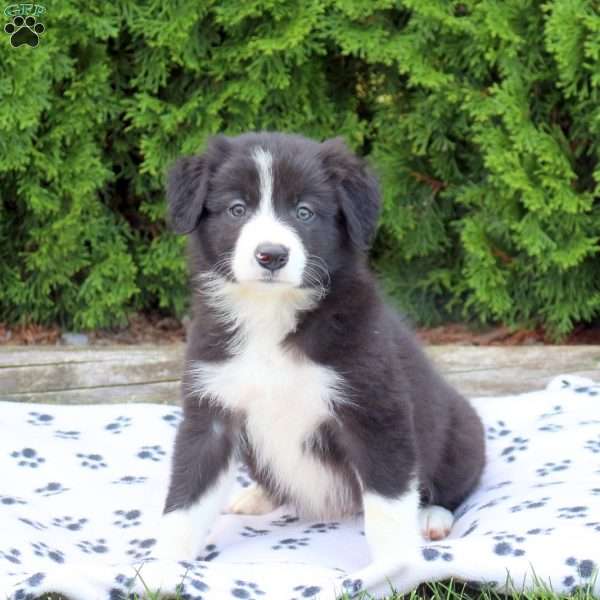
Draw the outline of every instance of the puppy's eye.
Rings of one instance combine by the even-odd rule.
[[[229,207],[229,213],[234,217],[239,218],[243,217],[246,213],[246,205],[242,202],[237,202]]]
[[[296,210],[296,215],[299,220],[306,222],[310,221],[314,216],[314,212],[307,207],[302,205],[299,205]]]

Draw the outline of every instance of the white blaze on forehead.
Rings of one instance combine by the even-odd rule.
[[[273,158],[272,153],[257,145],[251,151],[250,155],[256,166],[259,182],[259,199],[258,206],[241,228],[234,250],[231,265],[237,283],[250,282],[260,282],[266,279],[289,284],[296,287],[301,286],[307,258],[307,253],[300,237],[293,227],[279,218],[275,211],[273,193]],[[280,244],[287,249],[289,256],[287,264],[273,274],[259,265],[256,259],[256,249],[262,243]]]
[[[272,212],[273,204],[272,200],[273,188],[272,154],[260,147],[256,147],[252,153],[252,157],[256,164],[259,176],[259,200],[260,212],[265,213]]]

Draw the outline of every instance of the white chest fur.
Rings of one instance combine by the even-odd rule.
[[[223,362],[197,362],[193,366],[195,388],[201,396],[201,401],[212,401],[245,417],[247,435],[259,465],[267,468],[273,479],[272,483],[293,500],[302,514],[320,518],[332,517],[348,511],[351,499],[347,485],[341,476],[304,447],[319,425],[332,417],[335,403],[343,400],[341,379],[332,369],[316,364],[298,353],[283,348],[281,342],[288,327],[275,328],[272,322],[259,329],[246,328],[242,337],[237,340],[233,357]]]

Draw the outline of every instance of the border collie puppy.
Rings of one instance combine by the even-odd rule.
[[[198,288],[187,349],[183,386],[184,417],[176,436],[170,486],[162,520],[159,556],[191,560],[204,548],[208,531],[226,503],[237,460],[245,461],[257,483],[232,503],[230,512],[261,515],[287,502],[302,516],[316,519],[337,518],[364,510],[365,531],[374,561],[417,555],[423,537],[439,540],[449,533],[453,511],[476,485],[484,464],[484,440],[481,422],[469,404],[440,378],[398,316],[383,301],[365,257],[377,223],[380,201],[377,182],[362,160],[351,154],[338,138],[319,143],[295,135],[253,133],[232,137],[211,138],[204,154],[180,159],[170,171],[167,193],[171,224],[176,232],[189,235],[191,271]]]

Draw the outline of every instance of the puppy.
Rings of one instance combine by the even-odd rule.
[[[211,138],[204,154],[180,159],[170,171],[167,193],[171,223],[176,233],[188,234],[191,272],[197,289],[182,381],[184,416],[176,437],[170,485],[162,519],[161,554],[176,559],[193,559],[204,547],[209,529],[225,506],[238,459],[247,463],[257,483],[233,503],[229,510],[248,514],[269,512],[283,503],[293,506],[301,516],[317,519],[338,518],[364,510],[365,532],[374,562],[404,555],[416,556],[423,537],[440,540],[450,531],[453,511],[476,485],[484,464],[483,425],[470,405],[439,377],[400,318],[384,303],[367,265],[366,253],[375,231],[380,205],[378,186],[365,164],[336,139],[318,143],[299,136],[270,133],[253,133],[232,137]]]

